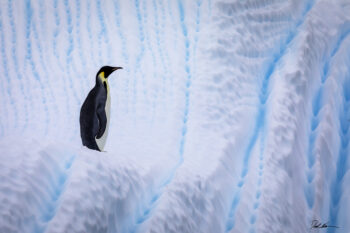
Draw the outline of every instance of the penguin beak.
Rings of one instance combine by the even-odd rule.
[[[115,67],[111,70],[114,71],[115,71],[119,69],[124,69],[121,67]]]

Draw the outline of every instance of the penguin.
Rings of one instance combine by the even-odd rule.
[[[89,93],[82,106],[80,112],[80,132],[83,145],[91,149],[99,151],[103,151],[106,141],[110,119],[110,90],[108,82],[108,78],[111,73],[119,69],[122,69],[122,67],[103,66],[96,74],[96,84]]]

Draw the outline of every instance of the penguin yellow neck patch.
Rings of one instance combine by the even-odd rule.
[[[105,78],[105,73],[103,72],[101,72],[98,77],[99,77],[103,85],[105,85],[105,86],[107,90],[107,94],[109,95],[109,87],[107,78]]]
[[[105,78],[105,74],[106,73],[102,72],[99,74],[99,78],[100,78],[102,82],[107,82],[107,79]]]

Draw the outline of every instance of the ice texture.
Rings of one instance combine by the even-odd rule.
[[[350,106],[350,2],[346,0],[144,0],[82,0],[21,1],[1,0],[0,13],[0,232],[57,233],[66,232],[153,233],[259,233],[350,232],[348,212],[350,208],[349,142]],[[102,65],[122,66],[123,70],[116,71],[109,78],[111,94],[111,121],[105,152],[92,151],[81,145],[79,123],[80,108],[89,91],[94,85],[96,73]],[[340,228],[311,229],[312,219]]]

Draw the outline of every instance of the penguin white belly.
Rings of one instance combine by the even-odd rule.
[[[110,120],[110,101],[109,89],[107,93],[107,98],[106,102],[105,109],[107,120],[106,128],[104,133],[101,138],[97,139],[96,137],[95,139],[97,144],[101,152],[102,150],[103,152],[104,147],[106,143],[106,138],[107,140],[109,126]]]

